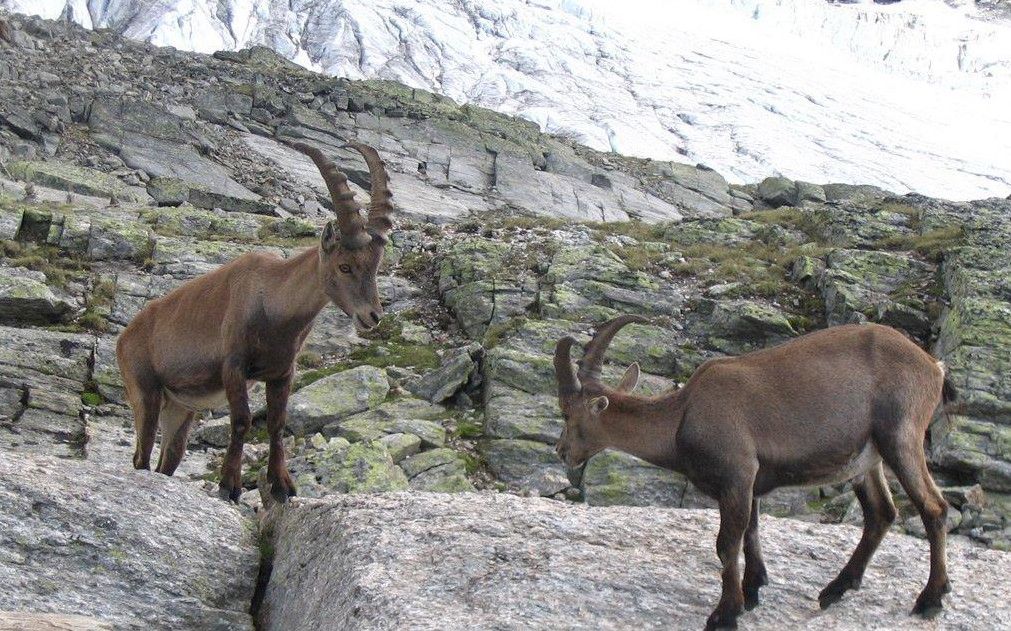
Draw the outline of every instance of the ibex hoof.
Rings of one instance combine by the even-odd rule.
[[[295,487],[275,483],[271,485],[271,496],[277,503],[281,504],[286,503],[289,497],[293,497],[297,495]]]
[[[724,618],[714,613],[706,622],[706,631],[717,631],[717,629],[737,629],[737,617],[729,618]]]
[[[710,616],[706,624],[705,631],[715,631],[721,629],[736,629],[738,628],[736,615],[725,615],[718,611],[714,611]]]
[[[760,587],[770,584],[766,570],[763,568],[753,575],[749,575],[746,570],[743,584],[744,600],[744,608],[749,611],[760,605],[759,592]]]
[[[838,577],[825,587],[820,593],[818,597],[820,608],[825,609],[831,605],[841,600],[844,594],[851,589],[859,589],[862,580],[843,577]]]
[[[921,593],[916,602],[911,613],[926,618],[933,618],[942,611],[943,607],[941,599],[941,594],[933,595],[934,594]]]
[[[219,497],[223,500],[238,503],[240,497],[243,491],[242,487],[231,487],[224,485],[219,485]]]
[[[744,591],[744,606],[747,611],[750,611],[757,607],[760,603],[759,591],[757,587]]]

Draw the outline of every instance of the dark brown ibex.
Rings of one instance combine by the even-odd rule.
[[[923,445],[925,432],[939,403],[954,393],[945,379],[943,366],[896,330],[880,325],[846,325],[812,333],[784,344],[737,357],[714,359],[703,364],[681,389],[649,398],[630,394],[639,378],[638,364],[631,365],[615,389],[600,382],[602,359],[610,342],[622,326],[645,319],[627,314],[603,324],[586,347],[576,374],[569,355],[576,340],[569,336],[557,342],[554,359],[559,400],[566,424],[555,450],[570,467],[577,467],[603,448],[615,448],[665,468],[683,473],[701,491],[718,501],[721,520],[716,548],[723,567],[721,600],[707,622],[707,628],[734,627],[741,611],[758,605],[758,589],[768,581],[758,539],[759,498],[777,487],[825,484],[851,480],[864,514],[863,536],[848,563],[818,596],[823,608],[839,600],[847,590],[859,587],[867,564],[897,514],[882,469],[882,460],[893,471],[923,519],[930,547],[930,574],[912,612],[931,615],[942,607],[942,595],[950,590],[945,557],[947,506],[927,470]],[[742,544],[745,558],[743,583],[737,567]]]
[[[331,301],[363,328],[375,327],[384,313],[375,280],[391,225],[392,204],[385,167],[374,148],[351,143],[364,157],[370,170],[372,196],[366,225],[343,173],[316,148],[295,141],[290,145],[309,156],[319,169],[331,195],[337,219],[326,224],[319,245],[286,260],[263,252],[248,253],[148,303],[121,333],[117,345],[117,356],[136,427],[135,468],[148,469],[159,424],[162,432],[162,445],[157,470],[171,476],[185,453],[188,433],[196,411],[228,403],[231,420],[231,437],[222,468],[220,490],[223,497],[237,500],[241,492],[241,461],[243,442],[251,423],[246,387],[250,381],[266,382],[267,422],[270,439],[268,478],[273,496],[282,503],[296,491],[286,467],[282,438],[294,361],[319,311]]]

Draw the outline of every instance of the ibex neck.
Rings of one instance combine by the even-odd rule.
[[[273,297],[270,311],[282,314],[293,320],[304,320],[308,323],[312,321],[329,300],[323,289],[320,268],[319,248],[309,248],[283,263],[279,277],[274,279],[276,286],[267,288],[268,294]]]
[[[682,411],[679,399],[675,394],[647,397],[616,393],[608,395],[610,403],[602,418],[608,446],[630,454],[661,467],[672,469],[676,467],[676,438],[682,416]]]

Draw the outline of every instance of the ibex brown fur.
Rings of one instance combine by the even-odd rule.
[[[363,328],[373,328],[384,314],[375,280],[391,223],[392,208],[387,173],[376,151],[364,145],[351,144],[367,159],[372,181],[372,196],[366,225],[343,173],[316,148],[293,142],[291,146],[309,155],[318,166],[331,194],[337,217],[324,228],[319,245],[287,260],[265,253],[248,253],[148,303],[119,336],[116,352],[128,399],[135,416],[136,444],[133,465],[147,470],[159,425],[163,436],[157,471],[171,476],[185,453],[188,433],[196,411],[228,403],[231,420],[231,439],[223,462],[220,489],[223,497],[237,500],[241,492],[241,461],[243,442],[251,423],[246,387],[250,381],[266,382],[267,422],[270,439],[268,477],[274,497],[283,502],[296,491],[285,464],[282,436],[295,359],[319,311],[331,301]]]
[[[700,490],[718,501],[721,521],[716,546],[723,567],[721,600],[707,622],[707,628],[734,627],[740,613],[757,605],[759,588],[768,582],[758,538],[759,497],[778,487],[823,484],[851,480],[864,514],[864,534],[848,563],[818,596],[822,608],[838,601],[847,590],[859,587],[866,565],[897,514],[882,469],[882,461],[893,471],[923,520],[930,546],[930,575],[912,610],[923,615],[938,611],[949,586],[945,557],[946,505],[927,468],[923,446],[925,433],[942,396],[949,397],[942,365],[896,330],[880,325],[846,325],[812,333],[778,346],[736,357],[712,360],[702,365],[681,389],[653,397],[629,394],[640,376],[637,364],[630,366],[616,389],[600,383],[600,370],[605,350],[621,326],[644,319],[624,315],[601,326],[586,348],[576,375],[569,357],[575,338],[562,338],[555,348],[555,366],[560,406],[567,421],[556,449],[568,466],[577,467],[603,448],[616,448],[668,469],[681,472]],[[742,544],[745,558],[743,585],[737,562]]]

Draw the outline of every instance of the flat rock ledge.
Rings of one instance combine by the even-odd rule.
[[[0,629],[215,630],[253,629],[249,613],[259,566],[256,526],[234,507],[177,478],[119,468],[104,468],[91,462],[0,452]]]
[[[272,514],[275,558],[261,613],[261,628],[269,630],[352,629],[701,628],[719,596],[719,570],[714,549],[719,515],[711,510],[573,506],[546,499],[494,494],[395,493],[380,495],[332,496],[318,500],[298,499]],[[979,548],[963,540],[949,542],[949,562],[953,588],[938,619],[927,622],[907,615],[928,573],[926,541],[890,532],[867,572],[862,588],[826,611],[819,610],[816,595],[844,564],[860,536],[858,527],[815,524],[763,516],[760,535],[772,583],[763,589],[761,607],[740,617],[741,629],[1011,629],[1011,554]]]

